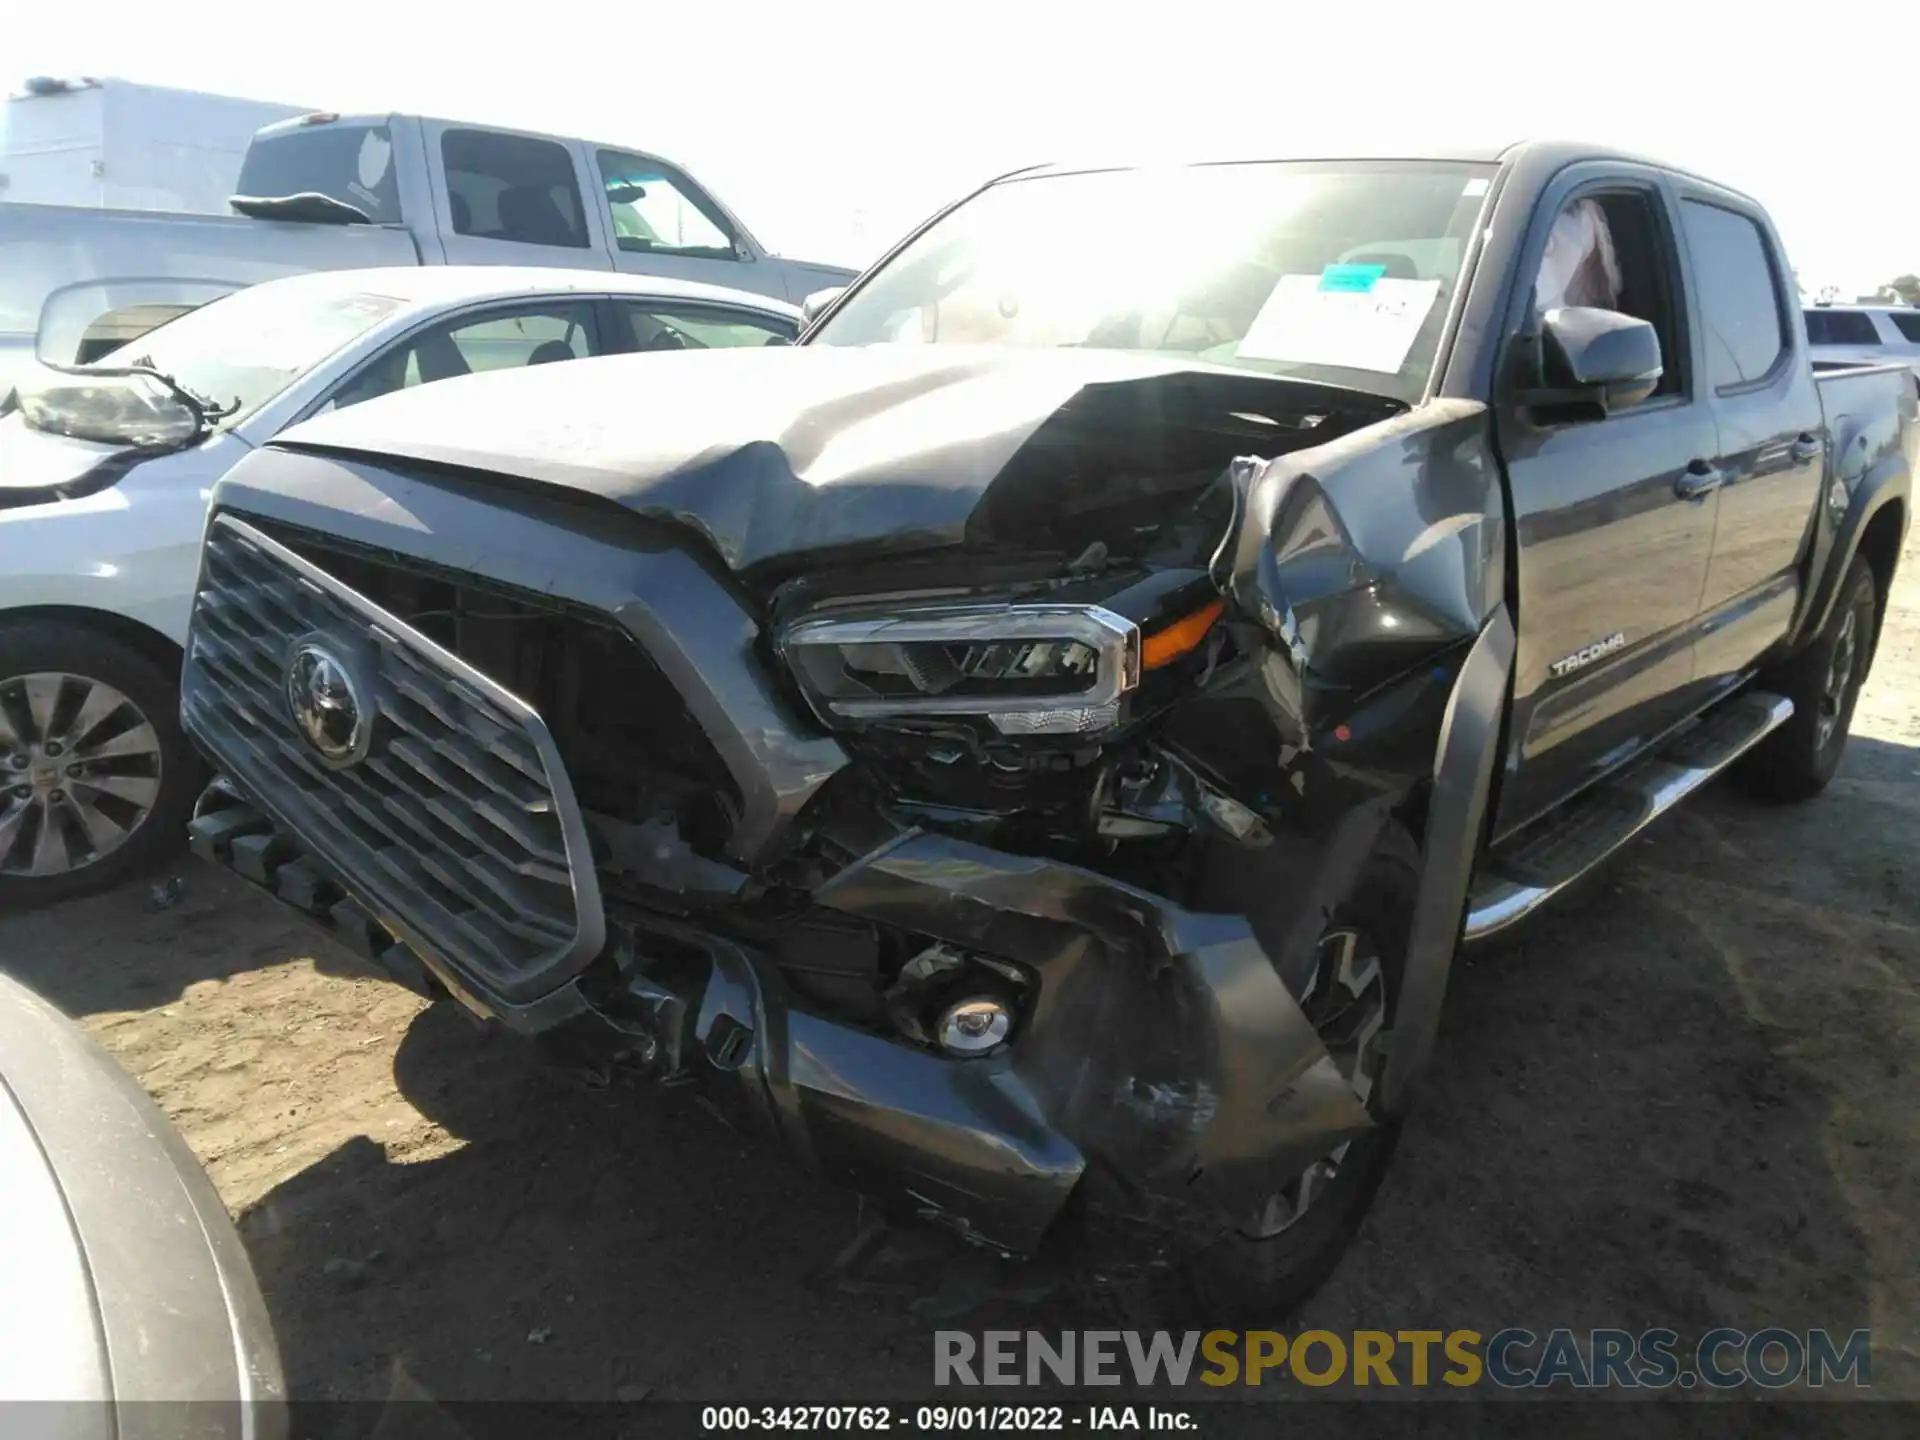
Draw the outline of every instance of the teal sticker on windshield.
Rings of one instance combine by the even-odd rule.
[[[1377,281],[1386,274],[1387,266],[1379,264],[1330,264],[1323,269],[1318,289],[1322,291],[1351,292],[1367,292],[1373,289]]]

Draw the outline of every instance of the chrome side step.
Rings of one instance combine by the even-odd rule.
[[[1471,882],[1464,932],[1465,941],[1482,939],[1512,925],[1567,888],[1661,815],[1712,779],[1791,717],[1795,708],[1789,698],[1750,690],[1716,708],[1651,755],[1609,778],[1487,856]]]

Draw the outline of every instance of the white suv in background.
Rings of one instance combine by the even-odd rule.
[[[1803,310],[1811,356],[1816,368],[1844,365],[1875,364],[1897,361],[1907,364],[1916,374],[1916,384],[1920,384],[1920,308],[1897,306],[1843,306],[1820,304]]]

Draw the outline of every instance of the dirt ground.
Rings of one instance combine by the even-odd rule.
[[[1294,1324],[1331,1329],[1625,1327],[1874,1330],[1874,1393],[1920,1398],[1920,884],[1920,558],[1910,554],[1840,778],[1819,801],[1780,811],[1717,785],[1630,850],[1580,905],[1456,966],[1431,1082],[1378,1205],[1332,1281]],[[933,1322],[898,1295],[848,1294],[810,1278],[853,1233],[857,1208],[673,1092],[576,1086],[539,1067],[521,1048],[377,979],[229,876],[189,863],[178,903],[156,910],[144,883],[92,902],[0,920],[0,963],[84,1021],[177,1119],[241,1224],[275,1320],[293,1392],[308,1398],[455,1397],[855,1400],[923,1395],[931,1376]],[[997,1299],[949,1324],[1065,1328],[1084,1318],[1058,1296],[1025,1308]]]

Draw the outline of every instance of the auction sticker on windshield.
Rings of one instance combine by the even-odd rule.
[[[1237,346],[1237,358],[1319,365],[1398,374],[1439,293],[1440,281],[1384,278],[1374,266],[1334,265],[1321,274],[1284,274]]]

